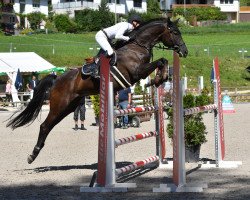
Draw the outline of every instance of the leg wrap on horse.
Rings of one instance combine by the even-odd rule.
[[[44,143],[40,146],[42,147],[39,147],[36,145],[33,150],[32,154],[28,156],[27,160],[30,165],[36,158],[40,152],[44,145]]]

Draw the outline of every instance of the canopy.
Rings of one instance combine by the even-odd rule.
[[[33,52],[15,52],[13,53],[0,53],[0,73],[4,73],[3,72],[7,73],[12,72],[17,72],[18,68],[20,69],[20,72],[33,72],[46,70],[56,67],[35,53]]]
[[[52,73],[53,72],[64,73],[66,71],[66,67],[55,67],[47,70],[39,71],[39,73],[44,74]]]

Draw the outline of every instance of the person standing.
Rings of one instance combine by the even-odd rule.
[[[73,117],[75,121],[75,126],[74,130],[77,131],[78,129],[78,120],[80,114],[81,128],[79,129],[84,130],[88,130],[84,127],[85,115],[86,110],[85,105],[85,96],[83,96],[79,104],[75,110],[74,113],[74,117]]]
[[[37,80],[35,75],[32,76],[32,81],[31,79],[27,85],[27,88],[30,93],[30,99],[34,98],[33,97],[34,90],[35,88],[39,83],[39,81]]]
[[[5,92],[6,98],[6,105],[5,103],[6,107],[9,103],[10,102],[12,102],[12,95],[11,88],[12,90],[11,85],[11,80],[9,79],[6,84],[6,88]]]
[[[125,109],[130,108],[130,106],[132,102],[131,88],[128,88],[118,91],[118,104],[121,109]],[[127,129],[128,127],[128,115],[124,115],[122,118],[123,123],[123,127],[121,128]]]

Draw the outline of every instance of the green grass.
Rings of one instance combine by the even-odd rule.
[[[181,71],[182,75],[186,74],[188,76],[189,84],[192,87],[197,85],[197,77],[203,74],[206,87],[210,85],[210,74],[213,58],[217,56],[219,57],[221,76],[221,82],[223,87],[229,87],[250,86],[250,82],[244,79],[242,75],[246,67],[250,65],[250,58],[243,59],[239,50],[243,49],[248,51],[245,55],[250,56],[250,23],[241,23],[243,24],[225,25],[221,25],[209,27],[201,27],[181,28],[183,35],[183,37],[189,50],[189,54],[187,58],[181,58]],[[95,55],[97,52],[97,45],[94,39],[95,33],[85,33],[83,34],[51,34],[47,35],[43,34],[35,35],[15,36],[9,37],[0,35],[0,52],[9,52],[11,48],[13,52],[36,52],[53,64],[57,66],[78,67],[82,65],[84,58]],[[172,63],[172,52],[170,51],[154,50],[154,59],[165,57]]]

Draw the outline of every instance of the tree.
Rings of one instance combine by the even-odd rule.
[[[114,24],[115,21],[114,20],[115,17],[113,13],[111,13],[107,3],[107,0],[101,0],[100,6],[98,8],[98,16],[97,23],[99,23],[99,27],[101,28],[105,28],[110,26]]]
[[[80,31],[99,31],[100,29],[108,27],[113,25],[114,23],[114,18],[115,20],[114,14],[110,12],[108,5],[106,0],[102,0],[98,10],[87,9],[76,11],[75,12],[75,20]]]
[[[75,33],[76,31],[76,24],[71,20],[70,19],[68,16],[69,15],[61,14],[60,15],[56,15],[54,18],[54,23],[58,31],[62,32],[71,33]]]
[[[41,22],[46,19],[46,15],[41,13],[42,12],[33,12],[29,14],[27,14],[27,18],[30,24],[30,27],[34,30],[39,29],[40,27]]]
[[[147,0],[147,13],[156,14],[161,14],[160,6],[158,0]]]
[[[250,0],[241,0],[240,2],[240,6],[250,6]]]

